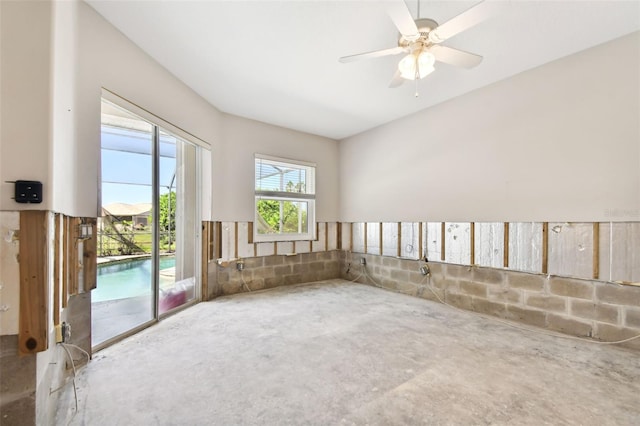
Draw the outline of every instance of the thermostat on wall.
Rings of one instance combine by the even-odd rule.
[[[43,184],[38,181],[33,181],[19,180],[15,182],[15,192],[14,198],[16,202],[21,203],[42,203],[42,188]]]

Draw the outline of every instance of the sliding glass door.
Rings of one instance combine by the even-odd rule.
[[[197,147],[161,128],[107,101],[102,101],[101,152],[102,181],[101,190],[101,216],[98,221],[98,288],[92,291],[92,345],[99,348],[152,323],[168,312],[198,298],[197,269],[199,264],[197,246],[198,203],[196,177]]]

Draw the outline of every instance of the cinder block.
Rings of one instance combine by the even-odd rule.
[[[444,301],[449,304],[465,310],[473,310],[473,303],[471,296],[446,292],[445,295]]]
[[[609,342],[619,341],[634,337],[640,334],[637,329],[634,329],[616,326],[604,323],[597,322],[594,332],[594,337],[599,340]],[[640,338],[621,344],[623,346],[630,347],[636,349],[640,349]]]
[[[264,279],[260,278],[255,278],[251,280],[250,281],[246,280],[247,286],[253,291],[264,289],[265,287]]]
[[[398,270],[392,269],[390,275],[391,279],[395,280],[399,282],[409,282],[409,273],[408,271]]]
[[[430,270],[431,276],[434,277],[442,277],[444,274],[445,265],[441,263],[437,262],[431,262],[431,261],[427,263],[427,264]],[[417,262],[416,265],[416,269],[425,264],[422,262]]]
[[[618,306],[576,299],[570,299],[570,312],[572,316],[615,324],[619,323],[619,311]]]
[[[322,251],[324,252],[319,252],[315,253],[315,260],[322,260],[324,261],[331,260],[333,255],[332,256],[332,252]]]
[[[399,268],[400,264],[400,260],[396,258],[388,257],[384,256],[383,258],[382,256],[382,263],[381,261],[382,266],[394,268]]]
[[[283,265],[281,266],[275,266],[274,269],[274,274],[277,276],[285,276],[292,273],[292,266],[290,265]]]
[[[596,298],[602,302],[616,304],[632,306],[640,306],[640,287],[620,285],[612,283],[598,283],[596,286]]]
[[[446,264],[445,271],[445,277],[450,278],[456,278],[465,279],[471,281],[473,273],[472,272],[472,267],[463,265]]]
[[[0,413],[2,421],[2,425],[36,425],[36,391],[15,399],[8,399],[8,402],[0,402]]]
[[[225,284],[223,283],[228,283],[230,279],[230,276],[228,271],[222,271],[217,273],[217,279],[218,283]]]
[[[243,261],[245,265],[245,269],[250,269],[255,268],[262,267],[264,263],[264,258],[262,257],[252,257],[250,258],[243,258]]]
[[[473,310],[477,312],[499,317],[504,318],[507,316],[507,308],[506,304],[502,303],[498,303],[478,298],[474,298],[472,302],[473,306]]]
[[[459,288],[462,293],[472,296],[476,296],[484,298],[488,297],[487,296],[487,286],[483,284],[477,282],[463,281],[459,281]]]
[[[445,294],[443,290],[438,289],[425,285],[419,287],[417,292],[417,296],[421,298],[434,301],[440,303],[445,300]]]
[[[284,277],[281,275],[277,275],[274,277],[268,277],[264,279],[264,287],[267,288],[272,288],[283,285],[284,281]]]
[[[458,292],[458,281],[457,281],[450,279],[435,279],[432,277],[430,281],[431,285],[435,287],[435,288],[442,289],[447,291]]]
[[[411,271],[416,270],[419,268],[419,262],[416,260],[404,259],[400,259],[400,269],[407,271]]]
[[[501,284],[504,279],[505,272],[497,269],[479,267],[475,267],[473,270],[473,281],[488,284]]]
[[[507,302],[513,304],[517,304],[521,303],[523,298],[523,294],[522,290],[518,289],[514,289],[506,287],[500,286],[487,286],[487,296],[489,300],[496,302]]]
[[[592,300],[594,292],[594,284],[589,281],[578,280],[565,278],[552,277],[549,285],[550,293],[555,295],[572,297],[576,298]]]
[[[563,313],[567,313],[567,301],[565,298],[538,294],[527,294],[525,303],[526,305],[548,311]]]
[[[289,275],[285,275],[284,278],[284,285],[289,285],[298,284],[302,282],[302,278],[300,274],[291,274]]]
[[[409,282],[416,284],[426,284],[430,277],[422,275],[420,272],[413,271],[409,271]]]
[[[315,261],[309,264],[309,270],[313,272],[316,272],[324,270],[326,266],[326,262],[320,261]]]
[[[628,307],[624,308],[625,314],[625,326],[632,327],[640,329],[640,308],[635,308]],[[640,331],[637,333],[640,334]]]
[[[263,265],[266,266],[273,266],[280,265],[284,264],[284,256],[276,255],[272,255],[274,256],[265,256],[263,259]]]
[[[526,309],[511,305],[507,305],[507,313],[506,317],[513,320],[540,327],[546,327],[546,312],[538,310],[530,309]]]
[[[417,295],[418,288],[419,287],[414,284],[413,284],[406,281],[402,282],[398,282],[397,285],[397,291],[401,293],[413,296]]]
[[[275,276],[275,272],[273,267],[261,267],[263,268],[258,268],[254,270],[253,271],[253,277],[256,278],[263,278],[273,277]]]
[[[309,263],[298,263],[300,264],[296,264],[292,265],[292,270],[294,274],[302,274],[306,273],[310,271]]]
[[[564,316],[549,313],[547,317],[547,325],[549,329],[576,336],[583,336],[590,337],[593,335],[593,331],[591,322],[584,321]]]
[[[507,280],[509,287],[514,288],[533,291],[542,291],[544,288],[545,277],[541,275],[537,275],[524,273],[514,272],[507,272]]]
[[[230,295],[238,293],[242,291],[240,282],[224,282],[226,283],[222,283],[221,287],[223,296],[224,295]]]

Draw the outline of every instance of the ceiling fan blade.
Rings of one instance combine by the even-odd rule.
[[[369,52],[347,56],[339,58],[339,62],[345,63],[363,59],[374,58],[391,55],[401,54],[408,49],[398,46],[397,47]]]
[[[409,40],[417,39],[420,35],[417,27],[406,5],[403,0],[395,0],[388,6],[388,14],[394,24],[402,35]]]
[[[434,43],[439,43],[444,41],[494,15],[509,2],[501,0],[484,0],[448,21],[439,26],[429,34],[429,40]]]
[[[396,71],[391,81],[390,80],[389,88],[394,88],[398,87],[403,84],[404,80],[405,80],[401,75],[400,71],[396,69]]]
[[[478,65],[483,60],[482,56],[445,46],[439,45],[433,45],[429,50],[434,56],[437,61],[456,66],[467,68],[472,68]]]

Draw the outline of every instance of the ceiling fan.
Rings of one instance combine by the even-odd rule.
[[[338,61],[345,63],[358,60],[407,53],[405,57],[399,61],[398,68],[388,87],[392,88],[400,86],[405,80],[420,80],[434,71],[434,65],[436,61],[466,68],[472,68],[478,65],[482,60],[482,56],[445,46],[440,43],[492,16],[506,2],[485,0],[467,10],[441,25],[432,19],[420,18],[420,0],[418,0],[418,19],[414,20],[403,0],[396,0],[388,7],[388,14],[400,33],[397,47],[341,57]]]

